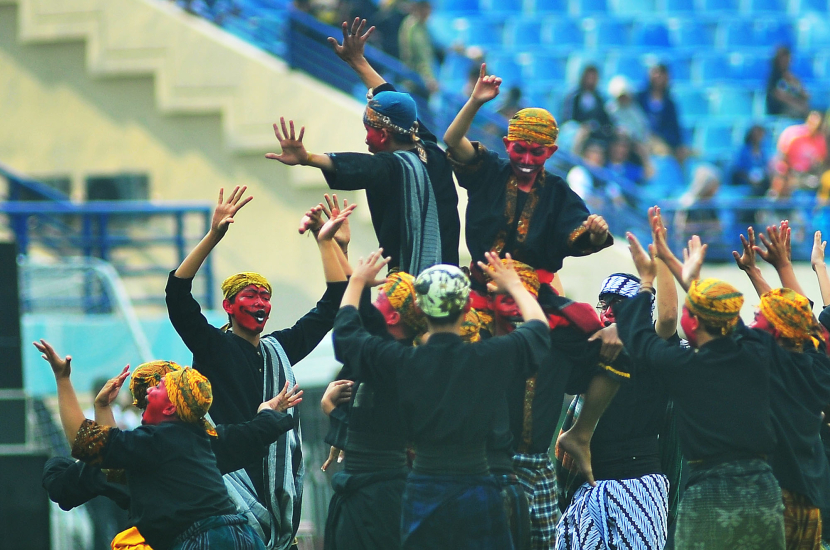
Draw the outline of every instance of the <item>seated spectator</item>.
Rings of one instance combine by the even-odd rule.
[[[805,123],[791,126],[785,129],[780,135],[777,146],[777,156],[774,164],[775,170],[768,195],[775,197],[789,197],[795,189],[816,189],[819,185],[819,178],[823,171],[823,167],[828,155],[826,137],[822,130],[823,115],[817,111],[811,111],[808,115]]]
[[[374,26],[376,27],[377,43],[384,52],[397,58],[400,58],[398,36],[401,25],[407,14],[404,8],[406,4],[405,0],[383,0],[380,4],[379,9],[376,13],[373,19]]]
[[[670,94],[669,87],[669,73],[667,65],[659,64],[652,67],[649,72],[649,82],[647,88],[637,95],[637,100],[649,120],[649,125],[651,132],[651,153],[659,155],[673,154],[681,165],[689,155],[689,151],[683,144],[677,108]]]
[[[596,89],[599,79],[598,69],[592,65],[588,65],[583,70],[578,87],[564,99],[563,110],[563,122],[573,120],[589,128],[591,139],[607,141],[613,132],[613,127],[610,118],[605,110],[604,101]]]
[[[701,164],[695,169],[693,179],[688,189],[679,199],[680,207],[676,213],[674,221],[677,235],[682,239],[688,238],[693,234],[699,235],[702,240],[716,240],[721,238],[720,233],[721,228],[716,208],[709,208],[705,207],[718,192],[721,182],[721,173],[715,166],[708,164]]]
[[[582,198],[593,212],[604,204],[604,195],[613,200],[615,204],[621,204],[624,200],[620,187],[612,181],[607,182],[591,173],[585,166],[576,165],[567,173],[566,180],[572,190]],[[606,155],[604,143],[597,140],[588,140],[584,146],[581,155],[586,166],[598,169],[604,168]]]
[[[436,51],[427,26],[427,21],[431,14],[432,9],[431,4],[427,1],[420,0],[412,3],[410,13],[401,24],[398,35],[400,59],[422,77],[429,95],[439,89],[439,85],[434,75],[433,65],[436,61]]]
[[[650,177],[650,173],[654,170],[648,165],[648,171],[641,165],[631,160],[634,155],[632,151],[632,141],[627,134],[617,133],[612,139],[609,145],[608,152],[608,162],[605,168],[610,171],[637,184],[642,184]]]
[[[749,186],[752,196],[761,196],[766,193],[770,185],[770,179],[769,158],[762,145],[767,131],[761,126],[755,124],[747,131],[743,146],[739,151],[732,167],[732,184],[738,186]]]
[[[766,110],[768,115],[780,115],[795,118],[803,118],[808,114],[810,97],[797,77],[790,72],[791,52],[786,46],[781,46],[776,51],[771,63],[772,66],[767,84],[766,99]]]
[[[634,102],[634,92],[626,76],[619,75],[612,78],[608,86],[610,99],[606,105],[606,109],[617,132],[625,134],[637,144],[644,144],[649,141],[650,135],[649,121],[638,102]]]

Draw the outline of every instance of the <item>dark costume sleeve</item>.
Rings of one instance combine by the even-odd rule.
[[[105,475],[101,469],[73,459],[68,457],[53,457],[46,462],[43,473],[42,484],[52,501],[56,503],[64,510],[68,511],[87,502],[97,496],[104,496],[114,501],[120,508],[128,510],[130,505],[130,495],[125,485],[108,482]]]
[[[550,330],[547,324],[537,320],[532,320],[522,325],[507,335],[491,338],[476,345],[481,346],[484,354],[488,353],[487,348],[501,348],[507,347],[509,351],[506,355],[514,358],[512,368],[501,368],[497,374],[497,378],[493,381],[495,385],[506,385],[513,377],[527,378],[536,373],[540,367],[548,363],[551,359],[551,351]]]
[[[147,470],[153,468],[158,459],[158,453],[153,444],[153,427],[141,426],[134,430],[124,431],[114,427],[104,426],[86,418],[81,425],[72,447],[72,456],[91,465],[106,468]]]
[[[222,474],[238,470],[267,455],[269,445],[273,443],[282,435],[295,427],[294,417],[286,413],[267,409],[258,413],[251,421],[239,424],[221,424],[216,426],[218,438],[210,438],[211,447],[216,457],[217,466]]]
[[[217,328],[211,325],[204,316],[198,303],[192,296],[192,278],[178,278],[171,271],[165,290],[168,315],[174,328],[190,351],[195,354],[210,355],[216,344],[221,345],[222,339],[222,332]],[[212,374],[209,363],[205,363],[200,369],[204,375],[210,378]]]
[[[830,331],[830,305],[824,307],[819,315],[818,320],[826,329]]]
[[[343,153],[328,153],[334,167],[334,171],[322,171],[330,190],[357,190],[364,189],[371,192],[381,200],[385,197],[392,197],[394,191],[393,187],[400,179],[394,177],[394,171],[400,167],[393,153],[381,152],[373,154],[363,153],[341,152]]]
[[[347,306],[340,309],[335,320],[333,337],[335,356],[339,361],[345,364],[352,364],[356,377],[364,379],[388,380],[391,384],[395,376],[395,369],[390,366],[399,364],[400,360],[407,354],[409,349],[394,341],[387,340],[380,337],[369,334],[363,326],[357,309],[351,306]]]
[[[473,158],[466,162],[462,162],[455,159],[450,151],[447,152],[447,157],[453,169],[459,186],[465,189],[472,189],[489,181],[489,176],[500,170],[499,156],[495,151],[491,151],[485,147],[480,142],[474,141],[472,143],[475,153]]]
[[[284,349],[291,364],[295,364],[308,355],[331,329],[348,282],[339,282],[327,283],[327,290],[314,308],[296,322],[292,327],[271,333],[270,335],[276,338]]]

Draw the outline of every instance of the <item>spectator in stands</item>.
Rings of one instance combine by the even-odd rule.
[[[597,67],[593,65],[588,65],[583,70],[578,87],[564,99],[563,108],[563,121],[573,120],[589,128],[591,138],[605,141],[609,139],[613,131],[612,122],[605,109],[604,102],[597,89],[599,74]]]
[[[754,125],[747,131],[743,146],[738,153],[732,168],[732,185],[750,187],[752,196],[763,196],[770,187],[770,179],[769,158],[762,145],[767,131],[761,125]]]
[[[715,196],[721,184],[721,173],[715,166],[708,164],[701,164],[695,170],[692,182],[687,190],[679,199],[681,208],[676,212],[675,221],[676,233],[684,238],[693,234],[698,234],[703,238],[707,236],[717,237],[720,230],[719,218],[715,208],[701,208],[708,202]],[[694,205],[700,208],[691,209]]]
[[[780,135],[777,146],[777,158],[774,163],[775,171],[768,195],[775,197],[789,197],[795,189],[816,189],[819,185],[819,178],[823,172],[823,166],[828,157],[826,137],[822,130],[823,113],[816,111],[811,111],[808,115],[805,123],[791,126],[785,129]]]
[[[767,83],[766,102],[766,110],[768,115],[781,115],[794,118],[802,118],[808,114],[810,97],[797,77],[790,72],[791,53],[788,47],[782,45],[776,51],[771,63],[771,72]]]
[[[617,132],[626,135],[637,144],[645,144],[649,142],[650,134],[649,121],[640,105],[634,99],[634,92],[627,78],[621,75],[617,75],[610,80],[608,88],[610,99],[606,106],[606,110]]]
[[[400,53],[398,37],[401,26],[408,13],[405,12],[406,0],[383,0],[374,18],[376,32],[379,36],[379,44],[385,53],[400,59]],[[364,14],[358,14],[360,17],[365,18]]]
[[[606,181],[592,173],[587,167],[601,169],[605,167],[606,153],[603,142],[596,140],[589,140],[585,145],[581,154],[585,166],[576,165],[568,172],[566,180],[571,189],[579,195],[593,211],[599,208],[603,205],[605,197],[611,198],[615,204],[621,204],[624,200],[620,187],[614,181]]]
[[[650,176],[653,170],[649,162],[645,167],[632,161],[632,141],[630,137],[624,133],[618,132],[612,139],[608,148],[608,160],[606,168],[619,176],[638,184],[643,184]]]
[[[433,73],[433,65],[436,60],[436,51],[426,24],[432,10],[431,4],[427,1],[420,0],[412,3],[410,13],[401,24],[398,36],[400,57],[403,62],[418,73],[423,80],[428,92],[433,93],[439,89],[439,85]]]
[[[648,119],[651,132],[651,152],[660,155],[673,154],[681,164],[689,154],[688,149],[683,145],[677,108],[670,94],[669,87],[669,74],[668,67],[663,64],[657,64],[650,69],[648,87],[637,95],[637,100]]]

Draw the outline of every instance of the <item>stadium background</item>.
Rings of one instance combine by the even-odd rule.
[[[365,90],[324,41],[337,30],[291,8],[286,0],[244,0],[218,18],[222,3],[190,2],[191,13],[162,0],[0,0],[0,237],[26,255],[18,258],[22,364],[6,353],[0,361],[2,372],[21,372],[20,380],[6,376],[0,391],[0,411],[11,411],[0,427],[0,548],[90,548],[89,515],[54,511],[40,525],[36,510],[47,510],[36,467],[45,455],[63,451],[51,423],[54,386],[50,372],[29,342],[44,337],[75,358],[74,381],[83,392],[97,378],[152,357],[169,358],[187,364],[191,358],[167,321],[162,299],[165,275],[202,235],[218,188],[246,184],[256,200],[246,207],[198,279],[196,290],[212,321],[220,323],[218,282],[237,270],[258,270],[275,284],[271,331],[294,322],[324,290],[316,245],[295,231],[303,211],[320,200],[327,189],[318,170],[286,167],[264,159],[264,153],[278,149],[269,124],[283,115],[305,125],[309,151],[364,151],[362,120]],[[430,21],[431,36],[449,52],[436,72],[442,89],[427,101],[418,99],[422,118],[440,135],[465,99],[461,94],[471,63],[465,54],[476,48],[508,86],[521,86],[526,105],[544,106],[559,116],[564,95],[573,89],[586,63],[599,67],[603,96],[611,77],[622,73],[639,89],[652,63],[668,64],[685,139],[698,154],[681,170],[668,159],[656,160],[657,172],[644,188],[617,180],[629,200],[619,205],[599,191],[596,202],[620,242],[626,229],[645,235],[643,209],[657,198],[672,213],[698,162],[725,165],[741,144],[747,127],[757,122],[769,130],[765,146],[771,150],[781,129],[798,121],[764,115],[765,83],[775,46],[786,43],[793,50],[793,70],[811,92],[814,108],[827,109],[830,86],[830,2],[815,0],[435,0]],[[813,229],[828,229],[823,210],[807,192],[785,203],[750,199],[725,186],[709,207],[719,215],[718,232],[710,236],[713,259],[726,260],[738,243],[740,212],[748,209],[787,214],[794,224],[794,258],[800,280],[812,298],[820,296],[807,261]],[[305,549],[318,545],[329,494],[327,477],[318,469],[324,454],[316,396],[337,369],[327,340],[296,371],[308,394],[303,407],[309,477],[303,527]],[[592,257],[565,261],[564,284],[570,296],[593,303],[599,283],[609,272],[632,269],[624,246],[618,245]],[[363,255],[376,244],[362,194],[343,194],[361,205],[353,218],[352,255]],[[497,148],[505,121],[491,108],[478,115],[472,136]],[[369,59],[391,82],[417,81],[418,77],[396,60],[371,47]],[[705,273],[734,281],[751,297],[753,289],[728,262],[707,266]],[[582,160],[573,153],[562,149],[548,168],[563,174]],[[601,181],[615,180],[610,173],[588,168]],[[12,288],[12,270],[6,266],[2,287]],[[20,434],[15,433],[14,411],[23,411]]]

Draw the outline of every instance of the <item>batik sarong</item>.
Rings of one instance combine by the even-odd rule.
[[[561,516],[557,503],[557,484],[553,466],[548,455],[544,453],[532,454],[523,454],[515,453],[513,463],[515,472],[527,495],[530,514],[531,528],[531,549],[536,550],[548,550],[553,547],[556,534],[556,525]]]
[[[594,488],[585,483],[577,491],[557,527],[556,550],[661,550],[665,545],[667,534],[667,523],[669,484],[668,479],[663,474],[650,474],[637,478],[618,480],[600,480]]]
[[[679,509],[675,545],[676,550],[783,550],[785,546],[783,503],[780,489],[768,463],[760,458],[730,461],[706,468],[697,468],[691,474]]]
[[[427,475],[412,473],[408,476],[403,498],[401,527],[402,549],[407,550],[512,550],[513,546],[507,524],[501,492],[494,478],[489,475]]]
[[[822,525],[820,510],[816,507],[803,495],[782,489],[782,495],[784,507],[784,518],[786,550],[817,550],[821,549]]]
[[[220,515],[210,517],[195,523],[178,536],[173,543],[169,550],[203,550],[213,548],[220,548],[224,550],[264,550],[264,545],[262,541],[248,524],[246,518],[240,515]]]
[[[401,530],[401,505],[408,469],[401,468],[396,470],[386,470],[362,473],[339,472],[332,477],[332,487],[334,491],[330,504],[326,522],[324,550],[392,550],[400,548]]]

